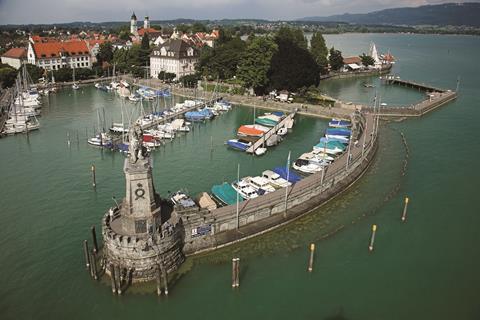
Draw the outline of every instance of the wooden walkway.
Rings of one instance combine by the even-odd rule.
[[[429,85],[416,82],[407,80],[403,80],[397,77],[389,76],[387,76],[385,80],[387,84],[394,84],[409,87],[428,92],[438,92],[442,93],[447,92],[447,91],[448,90],[435,87]]]
[[[246,150],[246,152],[252,154],[260,147],[265,144],[266,140],[267,140],[275,134],[282,128],[286,125],[288,121],[293,120],[296,114],[296,110],[288,115],[279,123],[273,127],[268,131],[258,140],[251,146]]]

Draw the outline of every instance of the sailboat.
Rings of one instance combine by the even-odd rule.
[[[73,69],[73,80],[72,89],[77,90],[79,89],[79,85],[75,82],[75,66]]]

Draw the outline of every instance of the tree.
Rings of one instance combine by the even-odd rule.
[[[68,68],[62,68],[53,71],[53,75],[56,81],[61,82],[62,82],[72,81],[73,74],[73,70],[71,68],[67,67]]]
[[[141,45],[139,52],[139,64],[143,66],[145,66],[149,60],[149,57],[151,52],[150,47],[150,43],[148,33],[147,34],[146,32],[142,38]]]
[[[131,38],[129,38],[133,35],[130,32],[126,31],[121,31],[118,36],[120,39],[126,41],[131,40]]]
[[[39,79],[45,75],[45,71],[44,69],[32,64],[26,64],[27,72],[34,83],[37,83]]]
[[[331,68],[336,71],[340,70],[343,66],[343,57],[341,51],[334,49],[334,47],[333,46],[330,50],[330,55],[329,60]]]
[[[324,74],[326,73],[328,65],[328,60],[327,58],[328,54],[328,50],[325,43],[325,40],[320,32],[314,32],[311,39],[310,46],[310,51],[312,55],[321,69],[321,73]]]
[[[0,64],[0,86],[1,88],[5,88],[13,86],[15,82],[15,80],[17,76],[17,70],[14,68],[8,65],[4,64]]]
[[[370,66],[375,64],[375,62],[374,58],[370,56],[363,53],[360,57],[362,61],[362,64],[366,67]]]
[[[109,42],[105,42],[99,45],[99,51],[96,57],[99,65],[102,65],[104,61],[105,62],[111,63],[113,59],[114,54],[113,51],[113,47],[111,43]]]
[[[188,75],[187,75],[180,77],[179,81],[183,84],[184,87],[188,87],[192,88],[196,87],[197,84],[200,79],[200,76],[197,74],[190,74]]]
[[[249,42],[244,55],[239,63],[237,75],[239,80],[243,83],[244,87],[249,88],[253,88],[256,94],[263,94],[267,85],[269,80],[268,73],[273,55],[278,51],[278,46],[271,38],[265,37],[254,37],[251,41],[249,37]]]
[[[318,65],[309,51],[300,47],[295,43],[288,39],[277,38],[276,42],[278,46],[278,50],[272,57],[270,72],[270,82],[269,86],[273,89],[276,89],[294,91],[304,86],[308,87],[312,85],[317,86],[320,80],[320,72]]]
[[[192,33],[203,32],[207,32],[207,29],[205,25],[199,22],[195,22],[192,26],[191,31],[192,29]]]
[[[164,71],[160,71],[158,74],[158,79],[162,80],[168,83],[174,80],[176,76],[176,74],[174,73],[166,72]]]
[[[290,41],[294,43],[299,47],[305,49],[307,49],[308,45],[306,38],[305,38],[302,30],[297,28],[293,29],[287,26],[282,26],[278,31],[275,38],[275,41],[280,40],[285,40]]]

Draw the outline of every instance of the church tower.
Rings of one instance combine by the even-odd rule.
[[[144,21],[144,29],[146,30],[150,28],[150,24],[149,17],[147,16],[145,16]]]
[[[130,33],[132,33],[134,35],[138,35],[137,18],[134,12],[133,13],[131,17]]]

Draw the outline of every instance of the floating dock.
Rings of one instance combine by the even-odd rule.
[[[268,139],[273,135],[277,133],[281,128],[285,127],[288,121],[293,120],[296,114],[296,110],[286,116],[282,121],[273,127],[268,131],[258,140],[251,146],[246,150],[246,152],[252,154],[260,147],[265,144]]]

